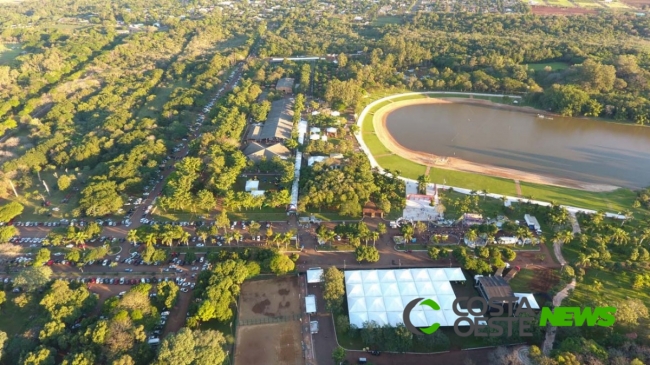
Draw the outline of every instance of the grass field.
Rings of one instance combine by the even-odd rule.
[[[402,24],[402,20],[400,17],[396,16],[381,16],[376,18],[372,23],[373,26],[380,26],[398,24]]]
[[[512,180],[489,176],[458,171],[443,169],[432,167],[429,173],[430,182],[466,188],[481,191],[485,189],[490,193],[509,195],[516,196],[516,190],[514,181]]]
[[[632,209],[632,205],[635,199],[635,193],[627,189],[619,189],[612,192],[601,193],[537,184],[522,182],[520,184],[523,197],[527,198],[531,196],[535,200],[539,200],[564,204],[584,208],[598,210],[602,209],[606,211],[615,213],[622,212],[626,209],[631,209],[635,214],[642,215],[648,214],[640,209]]]
[[[165,85],[160,85],[154,89],[154,96],[155,96],[152,100],[148,100],[138,113],[138,118],[149,118],[156,119],[162,110],[163,106],[169,99],[173,91],[177,88],[189,86],[185,80],[181,79],[171,84]]]
[[[0,44],[0,65],[7,65],[12,63],[22,50],[19,44]]]
[[[217,43],[216,48],[217,51],[221,52],[227,50],[231,48],[238,47],[244,44],[248,38],[247,36],[243,35],[238,35],[224,41]]]
[[[540,71],[544,70],[544,68],[548,66],[551,67],[552,71],[555,71],[567,69],[570,65],[568,63],[562,62],[550,62],[546,63],[538,63],[528,64],[527,67],[535,71]]]
[[[572,8],[576,7],[576,5],[567,0],[546,0],[549,5],[554,6],[564,7],[568,8]]]
[[[605,8],[601,3],[595,0],[574,0],[574,2],[578,4],[579,7],[590,8]]]
[[[396,170],[400,170],[400,176],[402,176],[413,179],[417,179],[417,177],[424,174],[426,170],[425,166],[416,163],[405,159],[399,156],[395,155],[389,155],[391,156],[376,157],[377,162],[385,169]]]

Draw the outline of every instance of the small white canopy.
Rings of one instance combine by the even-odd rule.
[[[340,112],[336,111],[332,111],[331,114],[331,116],[340,116]]]
[[[318,115],[321,113],[318,111],[314,111],[313,110],[312,115]]]
[[[262,196],[266,193],[265,192],[264,190],[254,190],[249,193],[254,197]]]
[[[245,191],[249,192],[254,190],[258,190],[259,186],[259,181],[257,180],[248,180],[247,182],[246,180]]]
[[[324,271],[323,269],[319,268],[311,268],[307,270],[307,282],[310,283],[318,283],[322,282],[322,278]]]
[[[325,135],[322,135],[321,138],[322,141],[327,141],[328,139],[329,138]]]
[[[321,131],[321,129],[317,127],[313,127],[311,128],[310,129],[310,133],[314,134],[315,133],[320,133]]]
[[[461,268],[457,267],[458,268],[444,268],[444,271],[448,281],[466,281],[466,279],[463,273]]]
[[[318,140],[320,139],[320,135],[316,134],[311,134],[310,136],[310,140]]]
[[[327,133],[337,133],[337,128],[333,127],[328,127],[326,130]]]
[[[540,307],[536,301],[535,296],[531,293],[514,293],[514,296],[520,299],[521,298],[525,297],[527,299],[531,309],[540,309]]]

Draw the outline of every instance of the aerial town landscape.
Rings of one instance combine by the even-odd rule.
[[[647,0],[376,0],[370,1],[0,0],[0,284],[0,365],[133,365],[137,364],[332,365],[355,364],[650,365],[650,19]]]

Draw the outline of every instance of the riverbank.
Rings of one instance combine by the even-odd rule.
[[[376,110],[372,118],[372,125],[376,136],[384,147],[393,154],[422,165],[443,169],[485,175],[524,182],[597,192],[612,192],[620,187],[603,184],[592,184],[570,179],[547,176],[511,169],[476,163],[456,158],[444,156],[439,156],[409,149],[398,143],[387,130],[386,121],[389,114],[394,110],[411,105],[434,104],[450,104],[450,103],[479,105],[533,114],[540,114],[539,110],[529,107],[524,107],[497,103],[487,100],[468,98],[445,97],[444,99],[440,98],[401,99],[390,103]]]

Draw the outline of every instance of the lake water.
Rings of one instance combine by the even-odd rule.
[[[534,115],[474,105],[460,104],[410,105],[394,111],[387,118],[387,129],[396,141],[407,148],[440,156],[460,158],[468,161],[591,183],[608,184],[632,188],[642,188],[650,185],[650,128],[581,119],[556,117],[552,120],[538,118]]]

